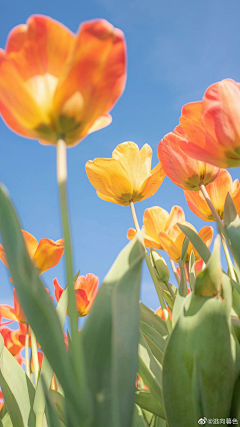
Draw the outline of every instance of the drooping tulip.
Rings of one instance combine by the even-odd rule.
[[[30,17],[27,22],[14,28],[9,35],[5,51],[0,49],[0,112],[5,122],[12,130],[25,137],[36,138],[45,144],[56,144],[59,135],[65,138],[66,144],[70,146],[75,145],[87,135],[110,124],[112,117],[108,114],[124,90],[126,78],[125,42],[123,33],[105,20],[96,20],[83,23],[76,35],[60,23],[46,16],[35,15]]]
[[[180,122],[183,129],[187,136],[187,141],[180,141],[180,146],[184,151],[188,155],[195,159],[200,160],[221,168],[226,168],[235,167],[240,165],[240,84],[230,79],[225,79],[210,86],[206,91],[201,102],[196,102],[187,104],[183,107]]]
[[[208,185],[206,189],[213,204],[221,219],[223,219],[224,206],[227,194],[229,193],[232,198],[236,208],[239,215],[240,213],[240,188],[238,178],[233,182],[231,176],[229,172],[221,169],[215,181]],[[196,215],[206,221],[213,221],[215,220],[209,207],[201,191],[197,192],[185,191],[184,193],[189,207]]]
[[[93,187],[97,190],[97,194],[101,199],[124,206],[128,206],[131,202],[135,203],[150,197],[156,193],[160,186],[165,176],[160,163],[151,171],[152,148],[146,143],[141,149],[133,142],[124,142],[116,147],[112,154],[112,158],[98,158],[93,161],[86,162],[86,173]]]

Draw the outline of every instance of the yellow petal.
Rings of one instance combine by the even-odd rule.
[[[165,227],[168,220],[169,215],[166,210],[156,206],[156,207],[149,208],[145,210],[143,220],[145,226],[145,230],[149,240],[155,243],[155,246],[150,246],[158,249],[162,249],[162,247],[158,237],[158,233],[161,231],[165,230]]]
[[[115,203],[124,204],[132,199],[132,193],[133,189],[131,183],[128,178],[127,174],[120,162],[114,159],[96,159],[93,161],[88,161],[86,165],[86,172],[90,182],[97,191],[108,198],[113,198],[115,201]]]
[[[158,236],[163,248],[167,253],[172,260],[177,262],[181,256],[181,249],[179,249],[179,246],[175,245],[175,241],[174,243],[173,241],[166,232],[162,231],[161,231]]]
[[[139,192],[134,199],[134,202],[140,201],[150,197],[154,195],[157,191],[162,183],[165,176],[165,174],[160,163],[158,163],[156,167],[151,171],[151,175],[146,179],[139,191]]]

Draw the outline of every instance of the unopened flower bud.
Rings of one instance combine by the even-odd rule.
[[[158,279],[159,280],[165,283],[169,281],[169,272],[167,264],[163,257],[156,251],[155,250],[151,250],[150,257],[153,268],[154,267],[156,275]]]

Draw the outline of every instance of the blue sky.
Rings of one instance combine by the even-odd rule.
[[[121,249],[127,244],[126,236],[128,228],[133,226],[130,209],[103,201],[98,198],[85,173],[85,163],[97,157],[110,157],[115,146],[130,139],[140,146],[148,142],[153,150],[153,166],[157,165],[157,149],[159,141],[178,124],[182,106],[188,102],[200,100],[209,85],[225,78],[240,80],[240,34],[239,29],[240,3],[236,0],[205,0],[201,2],[149,0],[91,0],[87,2],[72,0],[28,0],[4,0],[1,5],[0,30],[0,47],[4,48],[9,31],[16,25],[24,23],[31,14],[44,14],[58,20],[76,32],[81,22],[89,19],[104,18],[125,32],[128,54],[128,78],[125,92],[112,111],[113,121],[109,127],[91,135],[74,148],[68,150],[68,182],[75,271],[80,269],[82,274],[93,273],[99,276],[101,282]],[[55,147],[44,147],[34,140],[25,139],[15,134],[0,120],[0,179],[8,188],[22,222],[22,226],[39,240],[44,237],[56,240],[62,237],[56,176]],[[135,205],[140,223],[145,209],[152,206],[161,206],[169,212],[173,205],[181,205],[185,211],[187,221],[192,222],[198,230],[206,224],[194,215],[188,208],[182,190],[173,184],[168,177],[164,181],[155,196]],[[144,264],[141,297],[149,307],[156,309],[159,305],[155,291],[145,265]],[[7,269],[0,262],[0,275],[1,303],[12,303],[12,292]],[[57,277],[60,284],[65,284],[63,259],[58,266],[41,275],[44,281],[52,292],[52,278]],[[234,178],[239,177],[238,169],[232,169],[231,173]]]

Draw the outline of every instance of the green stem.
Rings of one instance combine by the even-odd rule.
[[[205,199],[218,226],[218,227],[222,242],[222,244],[227,262],[229,270],[230,277],[234,280],[236,280],[235,272],[234,269],[229,252],[227,244],[224,233],[224,229],[222,221],[211,200],[206,188],[204,184],[200,184],[200,188]]]
[[[67,199],[66,180],[67,182],[67,153],[66,142],[60,137],[57,141],[57,178],[59,189],[60,201],[61,213],[63,232],[65,243],[65,254],[66,272],[68,288],[69,308],[72,341],[75,342],[78,338],[78,318],[76,308],[74,288],[73,277],[73,269],[72,252],[71,237],[69,219]]]
[[[171,333],[172,329],[172,325],[169,316],[164,299],[162,295],[160,287],[154,269],[151,264],[151,262],[146,248],[145,246],[145,250],[144,257],[146,262],[151,276],[158,296],[163,312],[163,313],[169,333]],[[130,205],[131,211],[133,219],[134,224],[137,232],[140,232],[140,229],[134,205],[134,204],[131,200]]]
[[[31,327],[30,326],[31,341],[32,355],[33,363],[33,367],[35,383],[35,387],[37,386],[39,375],[39,366],[38,359],[37,342],[36,337]]]
[[[27,324],[27,327],[25,339],[25,361],[26,369],[26,373],[29,378],[31,378],[30,366],[29,355],[29,327]]]
[[[180,282],[179,277],[177,273],[176,267],[174,261],[169,257],[170,262],[175,278],[178,284],[178,286],[180,286]]]

